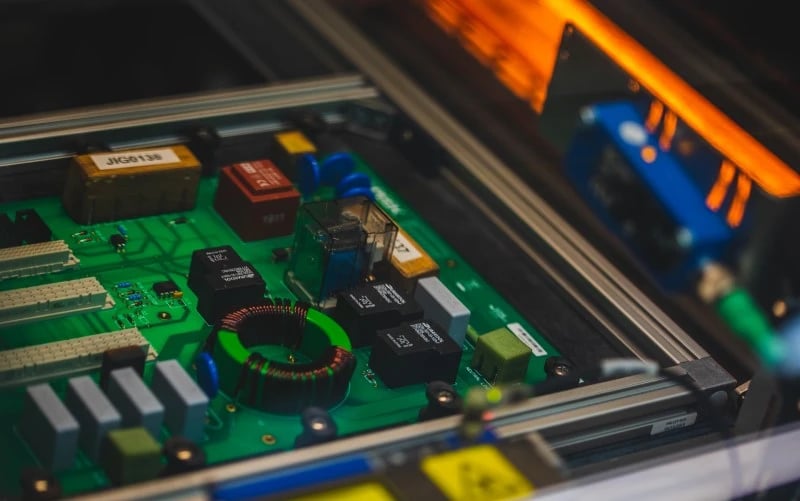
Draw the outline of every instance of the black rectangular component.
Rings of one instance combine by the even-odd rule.
[[[152,288],[156,295],[160,297],[166,297],[174,295],[176,292],[180,292],[180,289],[176,283],[170,280],[154,283]]]
[[[51,230],[34,209],[26,209],[15,212],[15,223],[16,233],[24,242],[28,244],[46,242],[51,240],[52,234]]]
[[[107,350],[103,353],[100,377],[100,387],[105,390],[107,386],[109,377],[112,371],[122,368],[131,367],[141,376],[143,373],[147,355],[147,351],[138,346],[128,346]]]
[[[194,282],[192,289],[198,297],[197,309],[207,322],[212,324],[224,315],[237,308],[248,305],[256,304],[263,301],[266,285],[264,280],[251,264],[244,262],[231,263],[227,266],[213,271],[201,279]]]
[[[14,223],[8,215],[0,213],[0,248],[13,247],[21,245],[22,242],[17,233],[16,228]]]
[[[455,343],[440,326],[426,320],[403,324],[395,328],[378,331],[369,361],[370,367],[388,387],[392,388],[438,380],[450,383],[455,382],[463,349]]]
[[[211,273],[226,267],[232,267],[243,262],[243,261],[236,251],[230,246],[215,247],[197,250],[193,252],[192,256],[188,281],[188,285],[194,290],[198,282]]]
[[[281,247],[282,248],[276,248],[272,250],[272,257],[273,261],[277,263],[282,262],[286,262],[290,256],[289,249]]]
[[[404,322],[421,319],[423,315],[421,307],[399,287],[387,282],[381,282],[358,286],[339,293],[337,297],[337,303],[333,316],[346,331],[354,347],[371,345],[378,330],[387,329],[397,326]]]

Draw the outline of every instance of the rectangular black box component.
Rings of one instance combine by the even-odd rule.
[[[346,331],[354,347],[359,347],[371,345],[378,330],[394,327],[406,321],[421,319],[423,315],[421,307],[400,288],[391,283],[384,282],[363,285],[344,291],[338,294],[336,307],[333,316]]]
[[[193,251],[192,256],[188,280],[188,285],[194,290],[198,283],[211,273],[243,262],[242,258],[238,254],[230,245],[203,249]]]
[[[197,310],[211,325],[224,315],[237,308],[262,302],[266,289],[266,282],[250,263],[240,262],[219,269],[208,274],[201,280],[195,283],[194,291],[198,298]]]
[[[395,328],[379,331],[375,340],[369,362],[369,366],[388,387],[393,388],[438,380],[450,383],[455,382],[463,349],[455,343],[440,326],[426,320],[402,324]]]

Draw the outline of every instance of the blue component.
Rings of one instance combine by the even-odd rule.
[[[120,224],[116,226],[118,233],[122,235],[123,237],[127,237],[128,233],[126,228],[121,224]]]
[[[115,285],[116,288],[120,289],[124,288],[128,288],[132,286],[132,283],[128,281],[123,281],[125,282],[120,282]]]
[[[305,198],[310,197],[319,188],[320,182],[320,167],[314,155],[309,153],[301,156],[298,160],[298,189]]]
[[[209,398],[214,398],[217,394],[219,390],[219,376],[216,364],[210,353],[203,351],[195,357],[195,362],[198,384]]]
[[[323,160],[320,167],[321,177],[321,184],[329,186],[334,186],[354,171],[356,165],[355,160],[351,154],[346,152],[339,152],[330,155]]]
[[[366,257],[364,253],[361,249],[344,249],[340,250],[332,250],[328,257],[325,270],[320,297],[324,298],[329,296],[338,291],[349,288],[357,284],[362,278],[362,271],[365,269]]]
[[[300,488],[311,487],[333,481],[342,480],[369,473],[373,470],[366,458],[362,456],[345,456],[347,457],[316,463],[312,463],[287,470],[267,473],[241,480],[232,481],[218,485],[213,493],[213,499],[217,500],[234,501],[259,498],[283,493]]]
[[[370,178],[367,174],[356,172],[349,174],[340,180],[336,185],[335,189],[337,198],[343,198],[342,195],[352,189],[357,188],[371,188],[372,183]]]
[[[677,290],[689,284],[696,270],[707,260],[724,260],[733,235],[722,214],[713,212],[706,206],[704,193],[675,154],[660,149],[658,138],[644,127],[642,116],[631,102],[615,102],[592,106],[582,114],[583,126],[576,133],[566,155],[566,170],[577,190],[602,219],[651,270],[664,287]]]
[[[136,293],[132,294],[127,295],[127,299],[131,301],[138,301],[142,300],[143,297],[142,294]]]
[[[338,198],[348,198],[352,197],[361,196],[365,197],[373,201],[375,200],[375,196],[370,187],[354,187],[342,193]]]

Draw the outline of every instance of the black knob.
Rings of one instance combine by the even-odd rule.
[[[203,468],[206,464],[206,456],[204,452],[198,445],[186,438],[179,436],[174,436],[165,441],[162,451],[167,464],[161,476],[166,476],[193,471]]]
[[[317,407],[309,407],[302,412],[301,419],[303,431],[295,440],[295,446],[299,447],[322,443],[334,440],[337,436],[338,432],[337,427],[327,410]]]
[[[434,381],[426,384],[426,397],[428,401],[428,405],[422,409],[419,414],[419,420],[423,421],[436,418],[458,414],[462,411],[463,401],[451,384],[441,381]]]
[[[23,471],[20,477],[20,483],[22,490],[22,499],[25,500],[37,501],[54,500],[61,498],[62,494],[62,489],[58,480],[51,474],[47,471],[39,468],[30,468]]]

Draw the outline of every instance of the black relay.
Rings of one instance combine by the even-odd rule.
[[[198,298],[197,310],[208,323],[212,324],[224,315],[237,308],[262,302],[266,289],[265,281],[250,263],[242,261],[239,255],[229,246],[222,247],[200,250],[193,253],[188,282],[189,286]]]
[[[404,324],[398,327],[378,332],[373,347],[369,362],[369,366],[388,387],[392,388],[438,380],[454,384],[458,371],[462,353],[462,348],[448,336],[444,330],[433,322],[423,320]]]
[[[333,316],[346,331],[354,347],[359,347],[371,345],[378,330],[394,327],[406,321],[421,319],[423,315],[423,311],[416,301],[399,288],[390,283],[381,282],[362,285],[349,289],[338,294],[336,307]]]
[[[194,290],[197,281],[213,272],[217,271],[222,268],[244,262],[238,254],[231,246],[221,246],[193,251],[188,279],[188,286]]]

